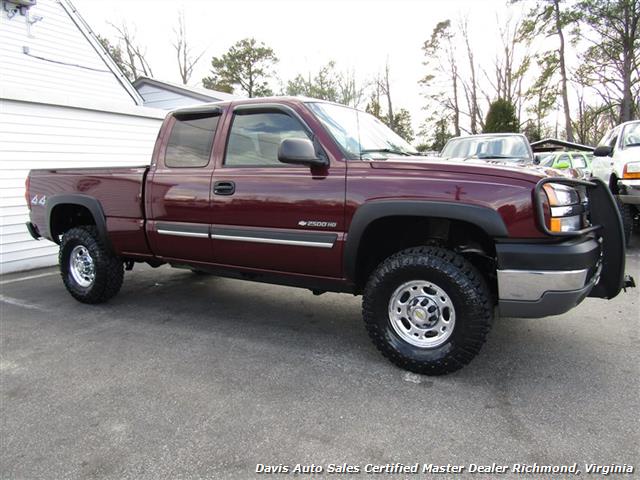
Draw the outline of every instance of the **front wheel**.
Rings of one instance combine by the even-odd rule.
[[[80,302],[92,304],[105,302],[117,294],[121,287],[123,280],[123,262],[108,251],[99,236],[96,228],[92,226],[84,226],[70,229],[63,236],[60,248],[59,257],[60,270],[64,285],[72,296]]]
[[[367,330],[377,348],[391,361],[402,368],[419,374],[438,375],[449,373],[459,369],[470,362],[480,350],[490,329],[493,310],[488,289],[484,279],[474,266],[462,257],[446,249],[434,247],[418,247],[401,251],[382,262],[372,274],[365,288],[363,299],[363,316]]]

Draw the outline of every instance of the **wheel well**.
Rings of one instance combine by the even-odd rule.
[[[367,280],[371,273],[384,259],[397,252],[410,247],[430,245],[443,247],[460,254],[476,266],[485,277],[491,289],[496,293],[497,287],[495,276],[496,265],[495,260],[495,242],[484,230],[469,222],[432,217],[394,216],[376,220],[367,226],[361,238],[357,254],[356,285],[358,291],[362,291]]]
[[[96,221],[88,208],[81,205],[73,204],[58,204],[52,209],[49,220],[50,224],[50,234],[52,239],[56,239],[70,229],[78,226],[89,225],[96,225]]]

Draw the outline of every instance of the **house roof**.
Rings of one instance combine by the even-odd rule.
[[[535,142],[531,142],[531,146],[534,152],[544,152],[557,151],[563,149],[563,148],[571,150],[585,151],[592,152],[594,149],[594,147],[571,142],[565,141],[559,139],[551,138],[547,138]]]
[[[60,4],[81,32],[100,56],[106,65],[137,105],[143,105],[144,101],[140,95],[99,41],[97,36],[80,14],[70,0],[58,0]]]
[[[240,98],[239,96],[227,93],[200,87],[182,85],[174,83],[143,76],[142,76],[133,81],[133,86],[137,89],[146,84],[170,91],[206,102],[217,101],[223,101],[232,100]]]

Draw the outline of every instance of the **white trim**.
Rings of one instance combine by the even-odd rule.
[[[55,93],[47,93],[31,91],[27,89],[4,85],[0,87],[0,100],[8,100],[20,102],[50,105],[72,108],[119,114],[164,120],[168,112],[165,110],[127,104],[126,103],[120,104],[97,102],[90,102],[72,97]]]
[[[56,0],[62,7],[81,32],[100,56],[106,65],[137,105],[143,105],[144,101],[138,92],[124,74],[101,44],[94,33],[75,7],[70,0]]]

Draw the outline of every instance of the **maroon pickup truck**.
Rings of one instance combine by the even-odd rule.
[[[624,276],[625,248],[620,218],[611,194],[602,182],[550,177],[538,169],[425,158],[375,118],[357,110],[320,100],[279,97],[226,102],[181,109],[170,113],[160,129],[150,166],[131,168],[56,169],[30,171],[26,188],[31,220],[27,226],[34,239],[43,237],[60,245],[59,261],[63,282],[73,298],[86,303],[106,302],[120,290],[124,272],[139,262],[190,268],[194,271],[306,288],[318,294],[328,291],[362,294],[364,324],[377,348],[396,365],[421,374],[444,374],[461,368],[478,353],[489,331],[496,308],[505,317],[539,317],[564,313],[588,296],[611,299],[633,280]]]

